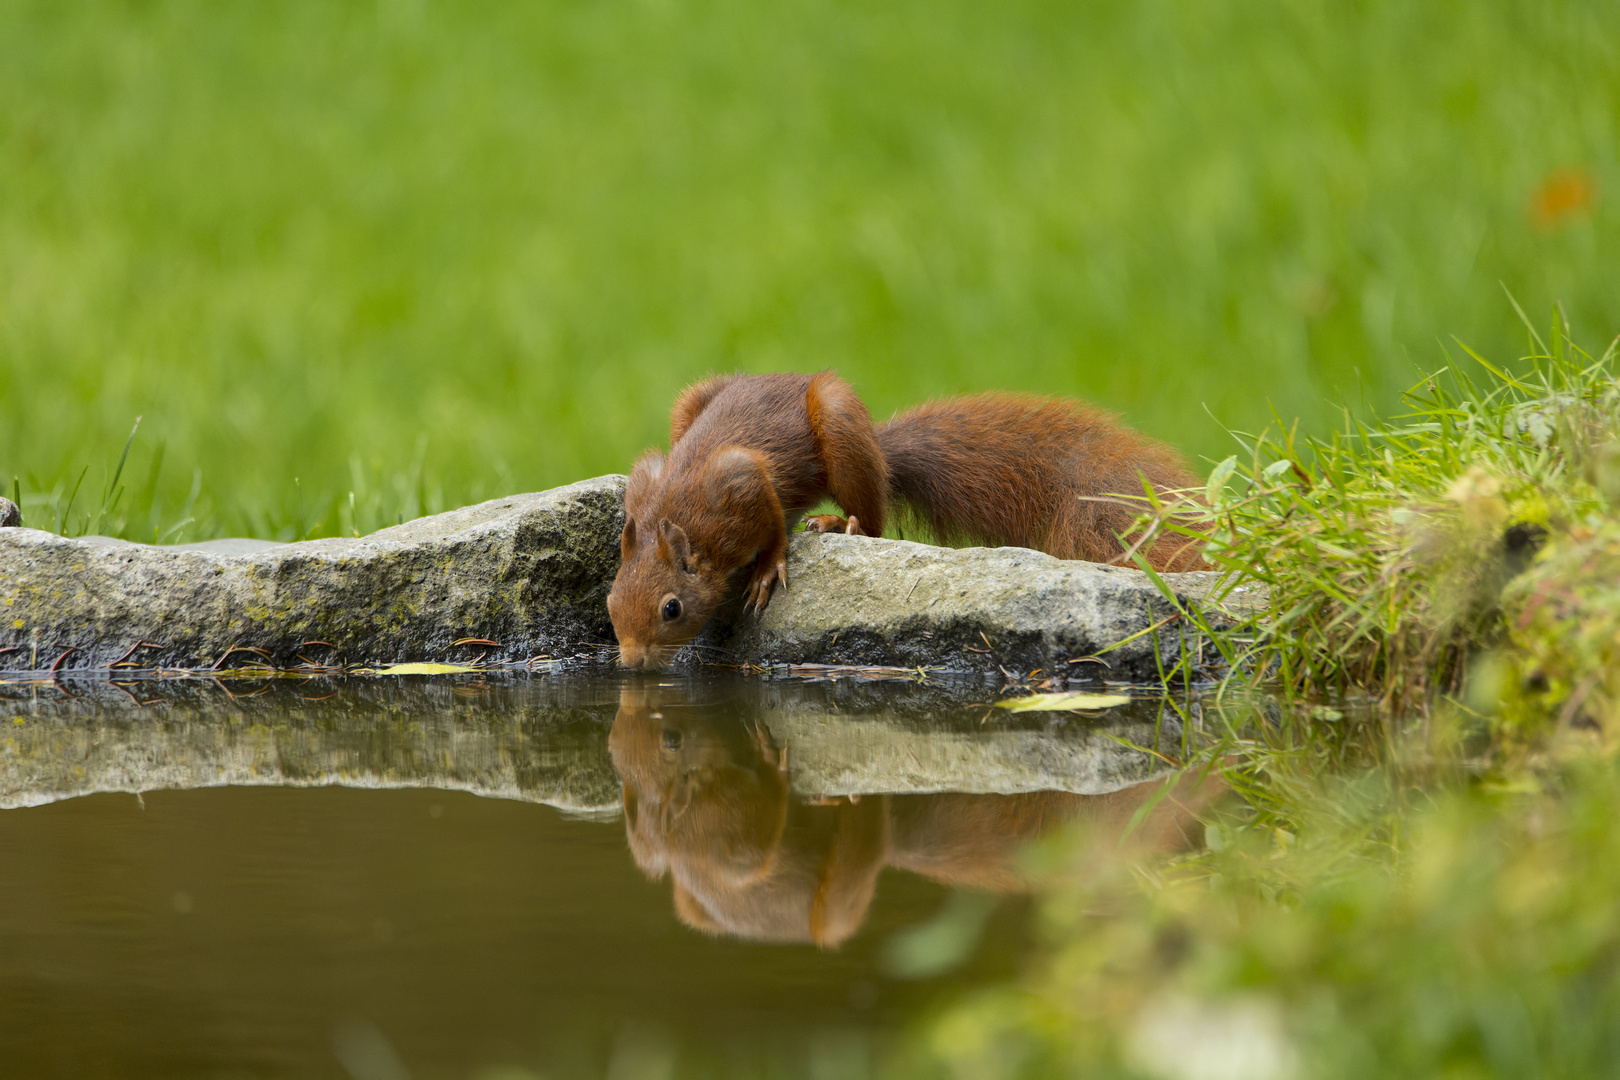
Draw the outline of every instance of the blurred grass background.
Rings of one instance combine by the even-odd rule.
[[[1388,409],[1454,333],[1489,355],[1516,354],[1525,337],[1498,283],[1537,314],[1562,301],[1579,339],[1606,340],[1620,325],[1616,263],[1620,45],[1608,0],[1465,3],[1041,3],[580,0],[532,4],[427,0],[12,3],[0,11],[0,484],[21,493],[29,525],[172,540],[236,534],[282,538],[362,531],[470,501],[625,469],[637,451],[666,438],[667,407],[680,386],[712,370],[840,369],[880,416],[932,395],[994,387],[1090,397],[1199,458],[1232,452],[1220,425],[1255,428],[1275,409],[1322,432],[1340,403]],[[144,416],[115,496],[111,478],[135,416]]]

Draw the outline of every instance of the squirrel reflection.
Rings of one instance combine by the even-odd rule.
[[[764,726],[706,709],[654,705],[643,687],[625,687],[608,742],[621,782],[628,844],[638,866],[654,880],[671,877],[675,910],[681,921],[701,931],[764,941],[836,947],[853,935],[864,921],[881,869],[891,865],[945,884],[1001,893],[1017,892],[1027,887],[1015,865],[1020,846],[1069,821],[1082,820],[1122,830],[1137,807],[1160,787],[1156,780],[1102,796],[1044,792],[1010,795],[941,794],[875,795],[812,804],[790,796],[786,748],[776,746]],[[1156,848],[1184,844],[1194,814],[1186,799],[1164,799],[1141,827],[1142,843]]]

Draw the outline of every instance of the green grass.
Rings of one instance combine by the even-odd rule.
[[[1295,425],[1273,424],[1256,435],[1235,434],[1242,452],[1216,464],[1199,503],[1171,503],[1166,528],[1210,539],[1204,553],[1233,583],[1262,583],[1270,606],[1225,638],[1233,680],[1278,691],[1291,703],[1354,695],[1371,697],[1373,719],[1423,716],[1444,699],[1498,711],[1494,697],[1506,692],[1497,654],[1558,651],[1567,636],[1594,619],[1585,661],[1548,663],[1581,681],[1614,659],[1603,645],[1611,623],[1599,617],[1614,578],[1606,573],[1620,511],[1620,338],[1597,358],[1570,340],[1568,323],[1556,318],[1546,340],[1532,329],[1533,350],[1517,364],[1494,364],[1463,343],[1449,350],[1453,363],[1426,376],[1406,392],[1400,412],[1390,419],[1344,413],[1341,429],[1326,438],[1301,436]],[[1561,675],[1562,696],[1540,693],[1544,704],[1560,705],[1574,687]],[[1371,741],[1388,744],[1392,736],[1385,727]]]
[[[1535,311],[1562,300],[1580,338],[1620,326],[1613,253],[1620,238],[1620,52],[1608,3],[1037,3],[747,4],[739,0],[546,3],[18,3],[0,9],[0,481],[20,488],[30,523],[50,526],[89,466],[66,531],[90,529],[136,415],[145,417],[121,478],[127,493],[93,527],[149,540],[241,533],[287,538],[371,529],[421,512],[616,470],[663,436],[670,399],[705,371],[839,368],[881,415],[930,395],[997,387],[1089,397],[1200,457],[1230,453],[1222,427],[1257,430],[1274,408],[1318,436],[1332,431],[1339,402],[1388,411],[1452,333],[1497,356],[1519,339],[1498,281]]]

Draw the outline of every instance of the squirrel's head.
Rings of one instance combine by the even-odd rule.
[[[622,562],[607,600],[610,616],[620,648],[620,663],[629,668],[658,667],[668,662],[679,648],[691,641],[709,620],[724,593],[725,575],[706,566],[691,546],[686,531],[666,518],[640,524],[628,514],[621,540]]]
[[[664,488],[666,459],[654,449],[638,458],[626,483],[625,524],[621,539],[621,564],[608,597],[609,614],[620,648],[620,663],[629,668],[661,667],[698,634],[725,595],[726,575],[709,564],[700,549],[695,549],[682,525],[671,519]]]

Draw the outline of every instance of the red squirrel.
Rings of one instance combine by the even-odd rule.
[[[1115,417],[1077,402],[992,393],[933,402],[905,411],[877,429],[853,389],[830,371],[817,374],[730,375],[712,378],[684,390],[672,410],[670,455],[650,450],[634,464],[626,490],[621,566],[607,600],[625,667],[661,666],[698,634],[741,576],[745,608],[763,610],[777,581],[786,589],[787,531],[804,511],[829,496],[848,516],[818,515],[805,522],[812,531],[880,536],[894,500],[942,540],[1031,547],[1067,559],[1117,563],[1126,552],[1118,537],[1128,532],[1141,506],[1103,497],[1140,494],[1144,477],[1158,491],[1193,487],[1197,482],[1174,450],[1124,427]],[[1198,541],[1164,534],[1142,552],[1162,572],[1202,567]]]

